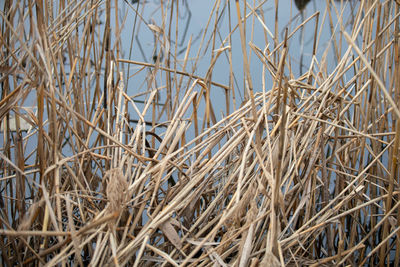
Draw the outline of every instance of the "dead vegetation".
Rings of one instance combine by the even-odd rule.
[[[3,129],[0,166],[1,214],[0,244],[3,266],[23,265],[102,266],[329,266],[342,264],[349,266],[400,264],[399,167],[400,104],[399,5],[394,1],[357,0],[351,24],[342,16],[348,2],[327,1],[328,8],[304,18],[304,22],[280,34],[277,18],[271,31],[266,25],[262,7],[270,2],[215,1],[207,24],[197,43],[197,57],[191,59],[192,41],[190,37],[184,53],[179,55],[177,37],[180,8],[189,3],[178,1],[160,1],[159,11],[163,19],[160,25],[146,22],[140,15],[148,7],[140,1],[6,1],[1,16],[1,83],[0,118]],[[123,55],[122,28],[133,26],[132,35],[141,27],[151,30],[156,44],[154,62],[143,62]],[[300,77],[293,72],[299,68],[290,43],[301,30],[301,25],[313,25],[312,56]],[[215,66],[222,57],[226,59],[229,76],[225,84],[215,81]],[[320,42],[322,24],[332,27],[332,38],[325,49]],[[195,67],[207,51],[211,57],[206,75],[199,74]],[[231,34],[221,36],[219,20],[222,13],[229,17]],[[235,73],[232,50],[241,51],[243,72]],[[120,5],[139,10],[128,24]],[[266,43],[261,47],[248,38],[254,34],[264,34]],[[262,81],[254,81],[254,61],[261,63]],[[223,92],[225,105],[222,109],[214,96],[215,91]],[[263,25],[262,33],[248,32],[255,25]],[[236,78],[245,82],[240,87],[234,82]],[[15,130],[11,126],[11,117],[15,118]],[[234,35],[240,38],[240,42],[231,41]],[[30,126],[25,132],[24,123]]]

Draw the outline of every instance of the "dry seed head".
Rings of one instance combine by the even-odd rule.
[[[106,172],[107,185],[106,192],[107,199],[109,200],[109,208],[111,212],[119,211],[128,199],[128,184],[124,177],[123,173],[121,168],[115,168]]]

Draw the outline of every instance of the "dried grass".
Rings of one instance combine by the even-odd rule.
[[[122,57],[121,29],[128,26],[127,21],[111,20],[120,16],[119,1],[59,1],[56,7],[52,1],[7,1],[1,14],[2,32],[0,39],[2,93],[0,103],[0,118],[5,130],[0,155],[1,216],[0,245],[3,265],[42,265],[200,266],[328,266],[345,264],[350,266],[400,264],[399,165],[400,124],[399,5],[394,1],[361,0],[349,26],[342,14],[348,1],[332,2],[323,12],[312,14],[298,27],[280,36],[277,18],[274,31],[267,28],[262,10],[264,2],[231,5],[236,14],[222,1],[216,1],[204,30],[191,71],[189,66],[192,37],[187,45],[182,64],[178,59],[178,47],[169,42],[177,32],[181,2],[159,2],[164,21],[161,26],[145,22],[137,11],[133,33],[143,26],[153,31],[157,55],[153,64]],[[289,42],[308,24],[314,25],[312,57],[305,73],[298,77],[292,71],[298,67]],[[213,80],[215,65],[224,55],[228,60],[230,76],[227,85]],[[233,72],[232,49],[243,53],[244,84],[239,90],[233,80],[241,75]],[[246,30],[258,23],[262,25],[266,39],[265,47],[259,47],[247,37]],[[260,61],[263,77],[271,77],[273,85],[261,80],[262,88],[256,88],[250,63]],[[229,18],[231,33],[218,43],[219,16],[223,11]],[[145,90],[136,95],[129,95],[127,89],[142,72],[146,72]],[[224,115],[218,116],[213,95],[214,90],[223,90],[226,101]],[[195,72],[204,51],[210,52],[212,58],[205,77]],[[319,45],[322,25],[330,25],[333,35],[326,50]],[[12,114],[16,119],[16,131],[11,131],[8,121]],[[31,98],[36,98],[37,108],[35,112],[27,108]],[[327,62],[331,51],[335,52],[334,69]],[[146,9],[146,4],[128,4],[130,9]],[[21,127],[22,119],[32,126],[25,132]],[[240,45],[231,41],[234,34],[241,37]],[[139,68],[133,75],[130,69],[133,65]],[[241,93],[244,101],[237,105]]]

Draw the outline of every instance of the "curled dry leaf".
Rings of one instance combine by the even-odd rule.
[[[160,228],[163,233],[168,239],[176,248],[181,249],[182,247],[182,242],[177,232],[171,223],[171,220],[167,220],[167,221],[162,224],[161,224]]]
[[[163,33],[162,29],[158,26],[153,24],[148,24],[148,27],[154,32],[161,34]]]

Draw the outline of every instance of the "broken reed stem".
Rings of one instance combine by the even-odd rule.
[[[275,178],[272,196],[271,204],[271,237],[272,241],[269,246],[272,251],[277,258],[279,256],[278,251],[278,238],[280,225],[279,221],[280,215],[280,201],[281,187],[282,175],[281,171],[282,165],[282,161],[284,158],[284,154],[286,130],[286,109],[288,84],[282,80],[284,80],[285,61],[287,50],[287,35],[288,31],[286,28],[285,33],[285,39],[283,48],[282,53],[282,57],[278,69],[278,78],[277,102],[276,106],[277,110],[277,114],[280,110],[279,108],[281,100],[281,92],[283,89],[281,114],[280,119],[279,144],[277,166],[276,166],[274,178]]]
[[[246,96],[245,100],[246,100],[250,99],[252,106],[253,116],[253,120],[256,121],[256,110],[254,100],[253,84],[251,76],[250,70],[247,53],[245,33],[243,25],[242,20],[240,9],[239,0],[235,0],[237,13],[239,30],[240,30],[240,35],[241,43],[243,58],[243,65],[245,77],[246,84],[245,85],[245,90],[246,88],[245,95],[246,95],[248,89],[248,99]]]

